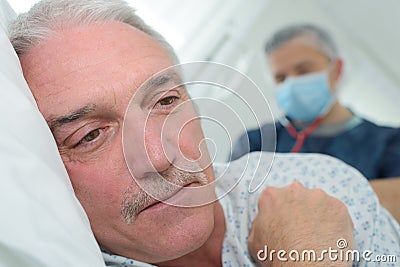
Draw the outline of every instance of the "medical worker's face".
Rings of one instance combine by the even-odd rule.
[[[319,51],[312,47],[294,42],[290,42],[274,50],[267,58],[270,70],[274,79],[277,84],[282,83],[287,77],[296,77],[304,75],[324,71],[329,71],[330,87],[333,92],[334,91],[336,82],[339,78],[341,65],[342,64],[340,60],[335,60],[334,62],[330,62],[329,58]]]
[[[167,89],[171,76],[158,79],[136,97],[131,106],[129,118],[131,122],[126,137],[134,141],[126,148],[133,175],[129,171],[123,154],[122,133],[125,112],[132,95],[137,92],[139,86],[154,74],[173,64],[165,51],[153,38],[138,30],[117,21],[64,30],[55,37],[51,37],[32,49],[21,58],[24,74],[37,101],[40,110],[49,124],[58,145],[60,153],[71,179],[76,194],[89,217],[93,231],[100,245],[110,252],[144,261],[157,262],[173,259],[186,254],[200,247],[209,237],[214,225],[214,204],[193,208],[180,208],[157,202],[138,187],[136,180],[150,181],[158,171],[170,182],[187,187],[195,187],[213,181],[213,171],[211,166],[205,167],[206,160],[199,163],[205,171],[192,174],[175,168],[172,163],[209,157],[205,148],[200,144],[203,136],[199,121],[189,119],[195,114],[191,105],[178,106],[189,99],[183,87]],[[167,198],[177,192],[154,183],[153,188],[160,198]]]

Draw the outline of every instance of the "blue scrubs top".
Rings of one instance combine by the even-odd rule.
[[[369,180],[377,178],[393,177],[400,176],[400,128],[395,128],[379,126],[367,120],[354,116],[354,117],[345,123],[324,127],[320,126],[314,133],[307,137],[299,153],[320,153],[327,154],[340,159],[359,170]],[[238,140],[234,147],[231,160],[236,159],[249,152],[254,151],[274,151],[275,147],[274,140],[274,124],[266,124],[259,129],[249,131]],[[279,122],[275,123],[276,130],[276,152],[290,152],[296,141],[281,123]]]

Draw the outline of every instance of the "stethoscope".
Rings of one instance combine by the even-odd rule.
[[[292,153],[296,153],[300,151],[303,146],[305,141],[307,137],[313,133],[316,130],[323,120],[324,116],[320,116],[315,119],[308,127],[300,131],[297,131],[296,129],[290,121],[285,117],[281,122],[281,124],[285,127],[289,134],[291,136],[296,139],[296,141],[292,149],[291,150]]]

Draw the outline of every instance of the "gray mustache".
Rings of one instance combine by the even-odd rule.
[[[124,220],[127,224],[131,224],[136,220],[139,213],[148,206],[156,200],[164,200],[170,196],[184,185],[193,182],[197,182],[201,185],[205,185],[208,183],[206,175],[202,171],[198,172],[188,172],[171,166],[171,167],[164,171],[159,173],[149,173],[144,177],[139,180],[132,181],[132,184],[123,192],[123,200],[121,204],[121,214]],[[195,166],[197,170],[201,169],[197,166]]]

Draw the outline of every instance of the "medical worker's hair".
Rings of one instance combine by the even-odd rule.
[[[132,26],[156,39],[168,53],[172,61],[177,64],[179,61],[171,45],[156,31],[149,26],[135,13],[135,9],[130,6],[123,0],[42,0],[33,6],[30,11],[19,15],[14,22],[10,24],[8,31],[9,38],[18,55],[21,56],[26,53],[33,47],[37,45],[42,41],[58,33],[67,28],[76,26],[89,25],[96,22],[115,21],[125,23]]]
[[[336,45],[329,33],[325,30],[321,28],[314,25],[308,24],[300,24],[298,25],[291,25],[283,28],[274,33],[270,39],[266,42],[265,49],[266,54],[269,55],[282,46],[292,41],[298,40],[304,44],[309,45],[320,51],[331,59],[334,59],[338,57],[338,50]]]

